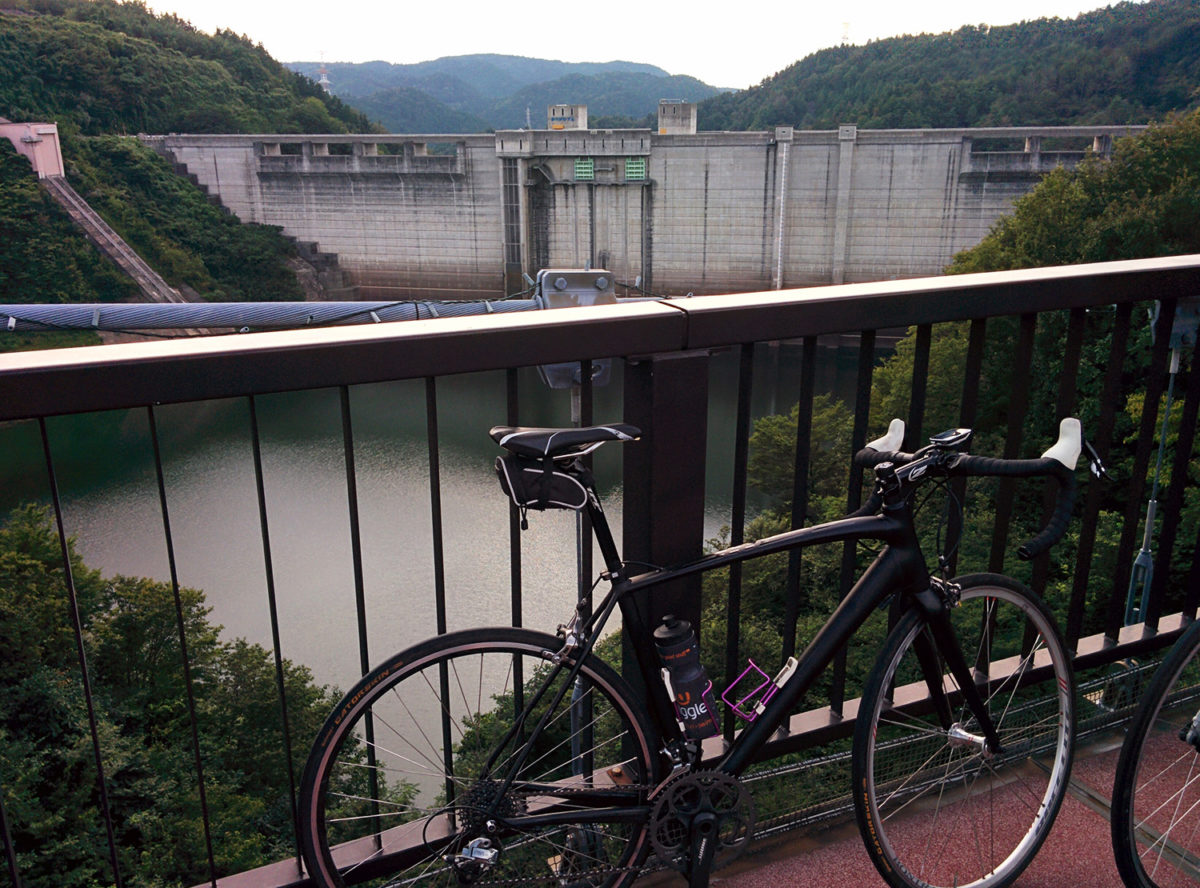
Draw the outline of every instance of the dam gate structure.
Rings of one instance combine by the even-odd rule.
[[[1057,166],[1072,168],[1090,155],[1110,157],[1114,139],[1144,128],[1104,126],[922,130],[864,130],[847,124],[830,131],[659,132],[643,129],[516,130],[476,135],[193,135],[140,136],[244,221],[275,225],[309,249],[332,255],[357,299],[490,299],[522,291],[540,267],[607,267],[621,285],[658,295],[715,294],[911,278],[940,274],[956,253],[976,245],[1014,202]]]

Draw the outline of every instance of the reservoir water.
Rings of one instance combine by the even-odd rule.
[[[360,673],[340,392],[333,389],[256,398],[283,656],[310,667],[318,682],[346,688]],[[225,627],[223,638],[243,637],[270,647],[271,635],[247,399],[156,408],[155,416],[162,448],[167,503],[180,584],[205,591],[213,622]],[[425,382],[418,380],[351,388],[355,472],[371,662],[436,632]],[[506,417],[504,373],[486,373],[437,380],[448,628],[510,624],[508,508],[491,466],[498,451],[485,432]],[[109,574],[170,578],[147,416],[145,409],[47,420],[68,530],[87,564]],[[529,529],[522,534],[524,625],[551,632],[572,613],[576,584],[575,513],[530,513]],[[710,382],[707,531],[714,536],[729,517],[738,357],[730,353],[714,359]],[[11,460],[0,502],[5,511],[22,501],[49,501],[36,423],[0,425],[0,450]],[[754,415],[788,410],[799,387],[794,351],[761,349]],[[530,369],[521,373],[521,418],[526,425],[570,425],[570,392],[548,390]],[[621,446],[609,445],[596,454],[596,469],[613,529],[620,540]],[[610,384],[595,392],[595,421],[613,421],[622,417],[619,361]],[[826,351],[820,389],[844,389],[855,356]]]

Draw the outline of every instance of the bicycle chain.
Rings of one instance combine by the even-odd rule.
[[[731,790],[737,786],[736,800],[732,809],[725,811],[725,815],[741,821],[743,825],[741,837],[733,844],[724,848],[719,861],[714,861],[717,867],[728,863],[746,848],[746,840],[753,831],[754,817],[753,800],[736,781],[728,780],[725,774],[701,771],[677,776],[657,785],[634,784],[622,785],[621,790],[644,790],[648,792],[660,789],[682,788],[679,784],[687,785],[691,782],[720,780],[721,788]],[[651,847],[657,853],[659,862],[669,867],[677,866],[675,861],[663,857],[664,848],[659,848],[659,843],[654,835],[655,817],[664,817],[673,806],[670,800],[661,796],[652,807],[650,821],[646,826],[650,830]],[[521,878],[497,879],[481,879],[478,884],[482,886],[515,886],[549,882],[560,883],[560,877],[552,874],[541,876],[529,876]],[[589,876],[600,876],[641,871],[641,866],[611,867],[589,870]],[[558,787],[553,795],[596,794],[596,788],[580,787]],[[545,796],[545,793],[530,792],[529,797]]]
[[[521,878],[497,879],[482,878],[476,884],[480,886],[510,886],[545,883],[550,882],[557,884],[561,881],[560,877],[552,873],[541,876],[529,876]],[[601,869],[588,870],[588,875],[606,875],[640,871],[642,866],[629,866],[619,867],[614,866]],[[553,794],[566,796],[574,794],[595,794],[599,791],[595,788],[581,787],[557,787]],[[662,784],[623,784],[619,787],[622,792],[630,790],[643,790],[648,793]],[[531,792],[526,794],[527,797],[545,797],[545,792]]]

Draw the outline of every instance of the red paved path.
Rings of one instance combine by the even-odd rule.
[[[816,888],[874,888],[886,885],[867,856],[854,822],[798,837],[785,837],[775,844],[752,847],[743,858],[713,876],[712,884],[721,888],[786,888],[809,886]],[[1015,883],[1016,888],[1123,888],[1112,857],[1108,818],[1082,802],[1076,793],[1069,793],[1049,837],[1030,866]],[[1078,750],[1071,777],[1077,788],[1086,787],[1106,800],[1111,797],[1113,774],[1119,749],[1119,738]],[[670,884],[685,884],[679,878]]]

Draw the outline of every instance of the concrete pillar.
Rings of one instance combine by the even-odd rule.
[[[526,186],[528,161],[523,158],[501,157],[499,167],[501,228],[503,240],[503,274],[505,294],[521,293],[526,287],[523,273],[529,260],[528,232],[529,222],[529,206]],[[530,269],[531,276],[538,270]],[[513,204],[514,191],[516,200]]]
[[[850,208],[853,159],[857,133],[857,125],[841,125],[838,130],[839,146],[839,158],[835,226],[831,263],[831,284],[841,284],[845,282],[845,271],[848,243],[848,225]]]
[[[786,218],[788,187],[788,175],[793,137],[793,128],[788,125],[775,128],[775,141],[777,146],[776,160],[777,203],[779,208],[776,229],[776,250],[773,289],[782,289],[784,277],[783,270],[785,237],[787,233]]]
[[[1025,151],[1030,157],[1030,161],[1029,170],[1036,173],[1040,168],[1040,156],[1042,137],[1039,135],[1027,137],[1025,143]]]

